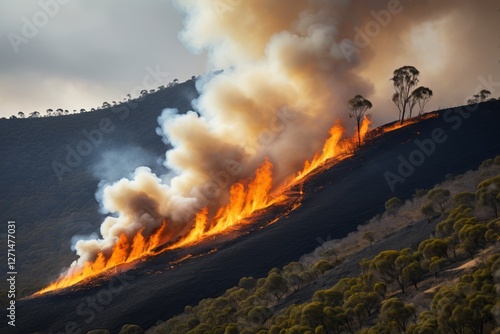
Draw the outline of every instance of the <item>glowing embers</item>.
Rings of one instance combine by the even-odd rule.
[[[391,126],[381,127],[382,133],[385,133],[393,131],[407,126],[413,124],[420,122],[422,120],[439,117],[437,113],[427,113],[418,117],[412,118],[406,120],[402,123],[398,122],[396,122],[392,125]]]

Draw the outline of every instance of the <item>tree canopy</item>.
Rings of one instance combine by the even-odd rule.
[[[357,124],[358,146],[361,146],[360,125],[363,118],[367,110],[372,108],[372,103],[361,95],[357,95],[348,101],[348,105],[350,110],[349,113],[349,117],[355,119]]]
[[[393,103],[397,106],[399,113],[399,119],[402,124],[405,118],[405,114],[411,102],[412,97],[412,93],[416,86],[418,85],[420,72],[416,68],[412,66],[404,66],[393,71],[393,75],[392,79],[395,92],[392,98]]]

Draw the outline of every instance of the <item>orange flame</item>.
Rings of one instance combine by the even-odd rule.
[[[147,255],[153,254],[153,249],[157,247],[161,244],[162,236],[164,235],[167,223],[164,220],[160,227],[152,235],[147,238],[143,236],[142,229],[130,240],[125,234],[121,234],[118,240],[113,247],[109,255],[99,252],[94,262],[87,262],[78,267],[72,267],[55,282],[35,294],[37,295],[63,288],[73,285],[86,279],[104,272],[119,265],[131,262]]]
[[[417,117],[408,119],[401,123],[398,121],[394,123],[394,124],[390,126],[382,127],[382,133],[385,133],[393,131],[412,124],[420,122],[422,120],[439,117],[437,113],[427,113]]]
[[[308,159],[304,164],[304,168],[295,176],[294,182],[301,180],[329,160],[333,158],[340,160],[344,159],[352,155],[357,144],[356,135],[352,138],[342,140],[345,131],[341,124],[338,122],[329,130],[330,137],[326,140],[321,153],[317,153],[309,163]],[[360,136],[363,143],[371,125],[371,119],[365,116],[360,127]]]
[[[193,245],[209,237],[229,231],[242,225],[246,225],[252,222],[251,218],[258,211],[267,208],[276,203],[282,203],[288,198],[282,190],[292,185],[306,176],[332,158],[344,159],[352,155],[357,145],[357,136],[343,140],[344,129],[338,121],[330,130],[330,136],[326,141],[321,152],[316,154],[310,162],[306,161],[302,170],[293,178],[289,180],[277,195],[272,193],[273,184],[272,171],[273,165],[267,158],[257,170],[253,179],[243,180],[232,185],[229,192],[229,199],[228,204],[218,209],[210,220],[209,208],[204,208],[196,214],[190,231],[182,238],[163,250],[170,250]],[[149,237],[144,236],[141,229],[133,238],[122,234],[109,253],[99,253],[94,261],[85,263],[78,267],[72,267],[55,282],[34,295],[37,295],[67,287],[102,273],[119,265],[131,262],[145,256],[157,254],[156,248],[164,243],[167,226],[167,222],[163,221],[160,227]],[[360,128],[360,134],[363,142],[371,124],[370,118],[365,117]],[[287,214],[300,206],[301,200],[297,200]],[[301,186],[300,199],[303,196]],[[274,219],[271,224],[279,219]]]
[[[256,211],[264,209],[276,203],[286,199],[286,195],[271,195],[272,182],[272,164],[267,158],[264,163],[258,168],[254,179],[249,182],[241,181],[232,185],[230,189],[230,196],[229,203],[217,211],[208,228],[208,209],[204,208],[196,215],[193,229],[181,240],[167,249],[174,249],[191,245],[199,242],[205,238],[213,235],[223,233],[240,224],[244,224],[246,219],[250,218]]]

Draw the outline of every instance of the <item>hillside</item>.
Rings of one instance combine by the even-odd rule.
[[[166,266],[184,257],[185,253],[167,253],[139,264],[127,272],[133,279],[131,284],[124,288],[124,292],[114,296],[113,302],[96,315],[89,324],[77,313],[64,313],[68,309],[76,309],[84,300],[99,293],[109,278],[105,277],[91,286],[84,286],[66,291],[20,302],[19,309],[22,319],[22,332],[59,330],[69,321],[75,321],[84,331],[96,328],[107,328],[117,331],[123,323],[132,322],[146,328],[183,310],[185,305],[194,304],[204,298],[218,295],[235,284],[244,276],[263,277],[271,268],[282,266],[313,250],[318,244],[318,239],[341,238],[375,215],[382,212],[385,201],[391,197],[409,198],[416,188],[428,188],[443,180],[447,174],[459,174],[476,167],[482,160],[500,153],[500,143],[497,130],[500,123],[499,102],[484,103],[465,120],[459,110],[441,111],[435,117],[374,138],[353,157],[308,180],[304,186],[304,197],[302,206],[283,219],[257,233],[251,233],[235,240],[191,250],[196,256],[178,265]],[[415,139],[423,140],[431,138],[439,127],[446,136],[414,171],[391,191],[384,176],[387,171],[396,172],[401,162],[399,157],[409,157],[416,149]],[[210,252],[216,246],[217,252]],[[262,220],[270,218],[263,215]]]
[[[45,118],[0,120],[0,150],[3,159],[0,180],[0,210],[3,220],[15,220],[17,224],[18,243],[17,248],[19,271],[25,273],[19,276],[18,288],[22,295],[29,295],[58,275],[61,269],[73,260],[74,254],[68,252],[73,235],[88,235],[97,231],[102,220],[94,195],[102,178],[108,181],[127,176],[136,167],[146,165],[155,170],[158,166],[157,159],[165,153],[165,145],[154,131],[158,125],[157,118],[165,108],[177,108],[181,113],[191,109],[191,102],[197,95],[193,80],[148,95],[141,101],[132,101],[127,107],[128,111],[120,106],[81,114]],[[81,142],[88,141],[88,133],[96,142],[90,146],[90,153],[86,154],[86,146],[79,147],[86,155],[77,154],[81,161],[72,156],[70,162],[74,164],[69,167],[66,160],[69,150],[77,151]],[[58,167],[59,178],[54,168],[54,162],[67,167]],[[6,263],[6,254],[2,253],[0,259]],[[7,231],[0,231],[3,239]],[[102,138],[96,132],[99,128]],[[103,124],[106,132],[101,130]]]
[[[359,226],[357,231],[343,239],[326,241],[313,252],[304,256],[298,261],[270,270],[267,276],[262,278],[244,277],[238,284],[216,298],[202,300],[199,304],[187,307],[183,313],[154,327],[150,333],[195,333],[205,330],[212,332],[249,333],[365,333],[369,328],[376,333],[394,332],[421,333],[422,329],[434,333],[446,333],[453,328],[468,333],[489,333],[494,325],[491,309],[495,299],[493,293],[494,272],[500,265],[499,248],[500,222],[490,207],[481,205],[473,196],[482,183],[500,176],[500,156],[482,163],[477,170],[454,176],[430,190],[419,190],[394,212],[386,212],[371,219],[368,224]],[[442,212],[431,199],[433,191],[450,190]],[[459,312],[460,304],[468,306],[474,313],[465,317],[447,319],[447,314]],[[429,221],[420,210],[427,203],[434,203],[436,211]],[[446,294],[452,294],[455,299],[451,302],[439,299]],[[388,313],[387,307],[392,303],[399,308]],[[458,283],[465,285],[478,280],[464,290]],[[480,234],[467,232],[480,229]],[[403,307],[412,311],[405,315]],[[389,272],[396,276],[387,276]]]

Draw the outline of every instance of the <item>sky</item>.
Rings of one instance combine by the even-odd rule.
[[[206,71],[204,54],[195,55],[185,48],[178,36],[182,28],[183,17],[170,1],[160,0],[137,1],[129,0],[50,0],[36,1],[0,0],[0,117],[7,117],[22,111],[26,114],[36,110],[44,115],[46,109],[64,108],[71,111],[101,106],[104,101],[117,101],[144,86],[149,89],[168,84],[175,79],[183,81]],[[150,79],[143,82],[150,72],[160,72],[157,80]],[[29,21],[37,29],[36,33],[29,29],[30,25]],[[16,37],[24,38],[23,32],[29,37],[25,40]],[[44,4],[52,4],[44,9]]]
[[[205,52],[193,52],[192,43],[188,46],[180,40],[184,14],[169,0],[136,1],[132,0],[44,0],[34,1],[0,0],[0,117],[8,117],[22,110],[26,115],[35,110],[44,115],[47,108],[77,110],[98,107],[104,102],[118,101],[130,93],[134,96],[140,88],[152,89],[178,78],[181,82],[210,69]],[[429,20],[421,19],[399,36],[395,28],[382,28],[381,33],[372,38],[368,47],[361,50],[361,58],[370,59],[356,69],[374,88],[367,97],[374,103],[373,113],[380,116],[376,123],[388,121],[397,113],[390,101],[392,90],[389,80],[394,69],[404,65],[413,65],[421,71],[421,84],[434,89],[434,97],[428,105],[430,109],[462,104],[480,88],[488,88],[496,98],[500,96],[500,8],[499,0],[486,0],[479,2],[457,0],[456,10],[449,6],[446,15],[433,16],[433,8],[427,8]],[[363,8],[363,21],[352,20],[349,27],[351,39],[356,37],[355,28],[365,29],[370,22],[377,19],[369,13],[372,8]],[[405,20],[411,16],[409,10],[393,16],[393,21]],[[416,8],[417,2],[401,0],[403,8]],[[161,73],[157,80],[145,80],[151,71]],[[237,3],[242,0],[210,0],[214,3]]]

